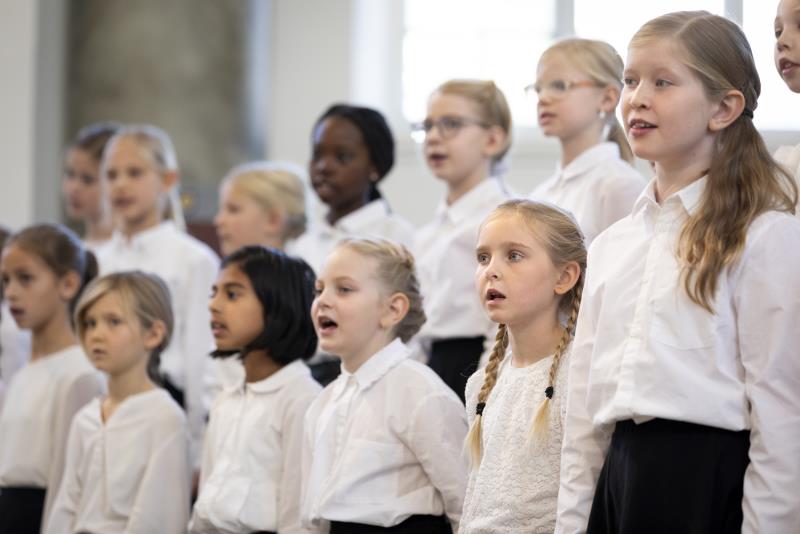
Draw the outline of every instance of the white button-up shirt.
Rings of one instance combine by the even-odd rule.
[[[314,270],[318,274],[325,259],[339,241],[346,237],[378,237],[388,239],[410,248],[413,242],[414,230],[412,225],[403,218],[392,212],[387,202],[382,199],[376,199],[338,220],[334,225],[330,225],[324,218],[295,241],[288,244],[287,253],[303,258]]]
[[[745,473],[743,506],[744,516],[743,533],[800,532],[800,510],[796,502],[800,479],[800,362],[796,339],[800,329],[800,221],[788,214],[768,211],[751,223],[741,257],[719,274],[712,314],[688,299],[676,254],[679,233],[688,216],[697,210],[705,184],[704,177],[658,204],[652,182],[636,202],[631,217],[624,218],[601,235],[590,248],[588,271],[571,359],[567,417],[562,460],[557,533],[584,533],[596,484],[616,421],[631,419],[639,423],[658,417],[738,431],[750,429],[750,463]]]
[[[213,407],[205,439],[201,472],[200,490],[189,529],[192,534],[213,534],[251,532],[264,530],[289,534],[309,532],[300,525],[300,471],[304,417],[308,407],[321,390],[304,362],[294,361],[262,381],[242,384],[221,393]]]
[[[101,418],[101,399],[95,399],[84,407],[75,417],[70,434],[64,480],[45,532],[49,534],[71,534],[75,532],[90,532],[94,534],[149,534],[153,533],[184,534],[188,519],[190,476],[188,432],[184,413],[165,390],[155,389],[126,398],[105,423]]]
[[[782,146],[777,149],[774,155],[775,159],[786,168],[786,169],[794,178],[800,188],[800,144],[794,146]],[[795,213],[800,218],[800,209],[797,209]]]
[[[426,344],[433,340],[464,337],[493,336],[496,326],[486,315],[474,284],[474,278],[477,262],[475,255],[479,227],[485,218],[500,204],[512,197],[500,178],[490,178],[481,182],[451,205],[441,202],[434,220],[419,230],[415,242],[418,274],[422,293],[424,297],[423,303],[427,319],[418,336],[419,340]]]
[[[210,314],[207,307],[208,297],[218,271],[219,260],[213,251],[200,241],[179,230],[170,220],[133,236],[129,239],[117,231],[107,244],[97,251],[101,274],[137,269],[159,275],[168,286],[171,294],[174,317],[174,327],[171,341],[161,355],[161,369],[175,385],[183,390],[185,407],[192,439],[193,458],[199,454],[203,428],[209,402],[204,396],[204,375],[214,343],[210,328]]]
[[[387,527],[398,524],[414,514],[437,515],[446,514],[457,532],[467,480],[467,462],[462,449],[467,430],[466,414],[459,399],[430,368],[409,358],[411,351],[397,339],[369,359],[353,375],[344,371],[313,403],[306,416],[303,449],[303,521],[309,526],[324,527],[328,521],[354,522]]]
[[[556,205],[572,213],[584,234],[588,245],[604,230],[618,220],[629,214],[635,201],[644,188],[646,181],[630,164],[621,158],[618,144],[611,142],[602,142],[588,149],[563,168],[559,161],[554,175],[536,187],[530,195],[531,200],[545,201]]]

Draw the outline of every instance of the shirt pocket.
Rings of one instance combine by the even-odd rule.
[[[650,334],[653,340],[659,343],[678,350],[696,350],[711,347],[714,343],[716,323],[715,316],[691,300],[687,293],[680,270],[677,266],[667,273],[663,271],[658,275],[660,280],[657,285],[652,303],[652,320],[650,328]]]
[[[402,464],[403,452],[403,445],[396,443],[386,443],[363,439],[351,439],[346,445],[345,453],[339,473],[339,480],[335,500],[340,502],[360,504],[371,504],[386,503],[392,496],[397,495],[399,488],[399,475],[398,470]]]

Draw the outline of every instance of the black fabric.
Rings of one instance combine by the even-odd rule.
[[[407,533],[410,534],[452,534],[452,528],[446,516],[418,515],[413,515],[397,525],[390,527],[384,527],[357,523],[337,522],[331,522],[330,527],[330,534],[378,534],[388,532],[399,534]]]
[[[740,533],[743,519],[742,504],[744,474],[748,464],[749,431],[735,432],[707,426],[661,419],[656,419],[639,425],[630,420],[617,423],[597,485],[586,534],[680,534]]]
[[[272,531],[259,531],[250,533],[251,534],[277,534],[276,532]]]
[[[485,338],[481,336],[472,338],[453,338],[435,341],[431,345],[431,353],[428,364],[459,397],[463,403],[465,399],[465,389],[468,378],[477,370],[484,347]]]
[[[332,360],[322,361],[315,363],[309,365],[312,376],[322,387],[326,386],[338,377],[341,373],[341,363],[338,357]]]
[[[0,492],[0,534],[39,534],[44,506],[46,490],[42,488],[20,487],[1,487]]]
[[[166,374],[162,374],[161,380],[162,382],[162,386],[181,407],[185,409],[186,407],[184,401],[184,391],[173,383]]]

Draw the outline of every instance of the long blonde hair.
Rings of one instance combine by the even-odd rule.
[[[644,24],[631,40],[630,48],[666,39],[676,43],[682,53],[681,60],[693,71],[704,87],[709,99],[718,99],[732,89],[744,94],[745,110],[741,116],[718,134],[704,192],[697,210],[688,219],[681,230],[677,253],[683,265],[684,286],[691,300],[711,312],[719,274],[739,257],[744,247],[749,226],[762,213],[773,210],[795,213],[798,197],[797,186],[792,177],[774,161],[752,121],[761,87],[759,78],[749,44],[742,30],[731,20],[702,11],[668,13]]]
[[[573,218],[561,210],[549,204],[526,200],[516,199],[505,202],[496,208],[484,221],[481,226],[494,219],[503,216],[515,216],[520,218],[536,239],[545,248],[552,263],[558,267],[572,261],[577,263],[581,271],[575,285],[559,300],[559,310],[567,319],[563,333],[554,352],[548,375],[548,384],[544,392],[544,397],[538,406],[531,425],[530,437],[546,434],[549,410],[561,361],[572,338],[580,306],[587,260],[584,235]],[[484,381],[479,391],[475,408],[476,416],[465,441],[474,467],[480,463],[482,452],[482,415],[491,392],[497,382],[499,367],[505,356],[509,341],[507,326],[500,323],[493,349],[484,373]]]
[[[578,38],[569,38],[557,42],[548,48],[541,56],[539,62],[546,60],[558,55],[563,56],[569,64],[579,70],[593,82],[602,87],[614,86],[621,92],[624,66],[623,60],[614,48],[609,44],[603,41]],[[605,117],[605,122],[608,127],[608,133],[606,139],[617,144],[622,158],[630,163],[634,163],[634,156],[624,131],[616,117],[614,110]],[[619,104],[619,93],[614,108]]]

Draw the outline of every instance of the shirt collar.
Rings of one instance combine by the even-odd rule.
[[[590,170],[603,161],[620,158],[620,151],[618,145],[612,142],[602,142],[586,150],[565,167],[562,167],[560,161],[556,165],[556,174],[559,180],[569,180],[581,175]]]
[[[699,205],[707,182],[707,175],[689,184],[665,200],[665,202],[680,202],[687,213],[691,216],[699,209]],[[655,195],[655,189],[656,179],[653,178],[638,197],[634,204],[632,212],[636,214],[640,212],[649,206],[658,207]]]
[[[442,201],[437,209],[437,214],[442,217],[447,217],[455,223],[459,223],[466,218],[472,216],[475,212],[480,210],[487,198],[495,198],[497,193],[506,194],[506,188],[501,178],[497,177],[489,177],[481,182],[451,205],[447,205],[446,199]]]
[[[357,234],[364,233],[364,229],[370,229],[377,223],[392,213],[387,202],[382,199],[376,199],[368,203],[338,220],[333,226],[324,217],[319,223],[318,231],[324,235],[336,235],[341,233],[350,234]]]
[[[300,377],[307,376],[311,376],[308,366],[301,360],[296,360],[286,365],[270,376],[260,381],[249,383],[244,383],[243,390],[249,390],[255,393],[261,394],[270,393],[280,390],[290,382]]]
[[[370,387],[385,375],[394,367],[401,362],[409,357],[410,351],[404,343],[398,337],[390,343],[372,356],[354,373],[348,373],[343,366],[341,374],[336,380],[333,391],[333,397],[337,398],[343,393],[346,386],[351,377],[355,380],[360,390],[364,391]]]

